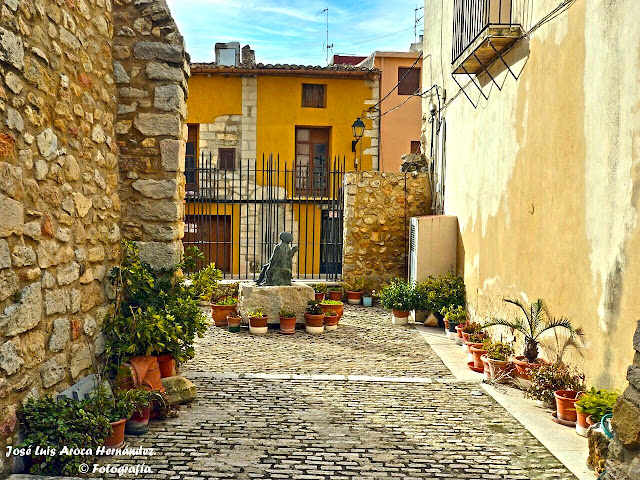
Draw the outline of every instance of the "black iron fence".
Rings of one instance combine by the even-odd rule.
[[[300,247],[293,264],[294,279],[338,281],[342,274],[342,259],[344,200],[343,184],[346,159],[335,157],[332,162],[319,162],[311,168],[270,155],[251,163],[240,161],[235,164],[221,163],[211,154],[203,154],[198,158],[192,157],[186,162],[185,175],[187,181],[184,246],[197,246],[204,253],[205,259],[198,267],[214,262],[223,271],[225,279],[256,279],[278,242],[280,231],[290,231],[294,237],[294,245]]]
[[[485,29],[491,26],[497,27],[502,26],[508,26],[512,24],[512,0],[454,0],[453,25],[452,56],[452,64],[456,61],[468,46],[472,44]]]

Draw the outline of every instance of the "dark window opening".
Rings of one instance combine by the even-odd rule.
[[[421,152],[421,142],[419,141],[411,141],[411,154],[420,154]]]
[[[398,68],[398,80],[399,84],[398,89],[398,95],[412,95],[419,91],[420,87],[420,68],[413,67],[413,69],[405,68]]]
[[[218,170],[235,170],[235,162],[236,150],[233,148],[218,148]]]
[[[325,96],[326,85],[318,84],[302,84],[302,107],[315,108],[326,108],[326,94]]]
[[[186,188],[186,192],[193,192],[197,191],[198,176],[197,172],[198,164],[198,135],[199,125],[188,125],[188,137],[186,145],[185,166]]]

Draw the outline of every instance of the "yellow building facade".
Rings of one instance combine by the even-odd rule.
[[[193,244],[203,250],[208,261],[214,262],[231,277],[254,277],[266,261],[280,231],[291,231],[300,250],[294,264],[294,277],[308,278],[337,273],[341,259],[339,248],[328,251],[328,245],[339,236],[343,171],[378,169],[379,124],[374,108],[379,98],[379,74],[378,70],[347,66],[313,67],[291,66],[218,66],[214,64],[192,64],[188,104],[188,138],[186,162],[187,194],[185,229],[185,245]],[[353,124],[360,117],[366,127],[354,149]]]

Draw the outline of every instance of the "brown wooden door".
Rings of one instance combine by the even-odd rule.
[[[232,231],[232,225],[231,216],[227,215],[185,215],[185,231],[183,242],[185,247],[192,245],[198,247],[203,253],[205,257],[205,261],[204,266],[215,263],[216,267],[228,273],[231,273]]]
[[[318,128],[296,127],[296,191],[298,195],[326,196],[328,192],[329,146],[330,128]]]

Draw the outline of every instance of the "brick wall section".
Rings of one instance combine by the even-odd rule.
[[[430,191],[427,173],[397,173],[365,171],[345,174],[345,208],[344,231],[343,272],[344,281],[349,282],[359,276],[365,276],[378,285],[397,277],[405,278],[407,274],[408,233],[410,217],[430,214]]]
[[[184,210],[184,153],[186,138],[186,103],[189,66],[183,39],[164,0],[116,0],[114,12],[114,75],[118,90],[118,111],[116,127],[117,139],[120,150],[121,197],[123,208],[123,235],[139,242],[142,258],[154,266],[166,267],[176,263],[180,258]]]
[[[120,209],[117,150],[114,129],[116,88],[113,81],[111,50],[112,23],[111,2],[104,0],[66,2],[51,0],[0,0],[0,186],[0,450],[4,451],[8,437],[15,433],[16,411],[26,399],[62,390],[84,375],[92,364],[92,352],[101,353],[103,341],[98,329],[108,306],[105,276],[118,255]],[[0,460],[0,477],[11,466],[3,454]]]

